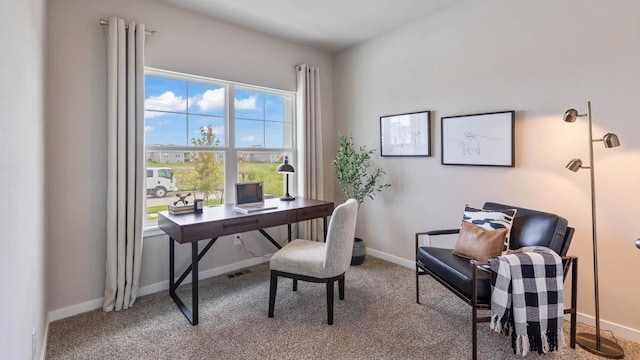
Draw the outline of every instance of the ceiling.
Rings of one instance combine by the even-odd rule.
[[[237,25],[332,53],[339,51],[433,13],[445,7],[453,5],[464,0],[162,0],[168,3]]]

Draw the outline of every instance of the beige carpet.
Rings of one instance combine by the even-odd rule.
[[[300,282],[298,292],[291,292],[291,281],[282,279],[279,286],[274,319],[267,318],[269,283],[268,265],[264,264],[249,268],[249,273],[232,278],[223,275],[200,281],[200,324],[194,327],[189,324],[165,291],[139,298],[131,310],[107,313],[98,310],[54,322],[49,327],[47,359],[385,359],[471,359],[471,308],[426,275],[421,278],[421,305],[415,302],[414,274],[412,270],[369,256],[363,265],[351,267],[346,276],[346,297],[344,301],[335,300],[334,326],[326,326],[326,305],[324,285]],[[479,326],[479,359],[522,359],[513,355],[509,338],[491,331],[486,323]],[[568,348],[542,356],[531,352],[526,359],[600,359],[579,348]],[[618,339],[629,359],[640,359],[640,344]],[[181,291],[183,299],[187,299],[191,289],[187,286]],[[593,330],[582,325],[578,331]]]

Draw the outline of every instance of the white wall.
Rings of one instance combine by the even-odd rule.
[[[534,1],[487,0],[467,1],[336,55],[334,59],[334,112],[336,132],[352,133],[357,144],[379,149],[379,116],[432,109],[434,156],[429,158],[378,158],[376,162],[387,171],[392,188],[374,201],[368,201],[361,207],[357,231],[369,248],[410,260],[414,258],[414,233],[422,230],[458,227],[464,203],[480,206],[486,201],[494,201],[558,213],[567,218],[577,231],[569,253],[580,257],[578,312],[594,315],[593,275],[588,170],[572,173],[563,168],[569,159],[579,156],[588,164],[587,126],[584,120],[571,124],[562,122],[562,113],[572,106],[585,113],[587,100],[592,101],[595,137],[611,131],[617,133],[622,143],[620,148],[604,149],[599,142],[595,146],[599,248],[600,314],[603,321],[634,329],[636,340],[640,339],[640,280],[640,252],[633,245],[640,232],[635,209],[640,199],[640,86],[640,3],[633,0],[606,2],[596,0]],[[515,168],[500,168],[440,165],[440,117],[516,109]]]
[[[327,125],[324,136],[328,147],[325,165],[330,172],[328,156],[332,143],[332,65],[330,55],[218,21],[159,2],[148,0],[57,0],[49,3],[48,14],[48,132],[47,161],[50,169],[47,175],[49,242],[48,260],[49,310],[56,311],[89,302],[88,307],[95,307],[96,300],[103,297],[106,247],[106,62],[105,37],[98,19],[116,16],[145,23],[147,28],[159,32],[157,37],[147,37],[146,64],[151,67],[291,91],[296,89],[294,65],[305,63],[320,66],[322,75],[323,114]],[[144,239],[141,287],[168,280],[168,239],[165,235]],[[235,248],[231,239],[220,239],[200,265],[202,271],[248,259],[249,255]],[[261,252],[271,251],[266,242],[253,235],[247,235],[250,245],[263,247]],[[179,247],[178,265],[186,266],[188,249]],[[329,199],[334,191],[330,186]]]
[[[45,198],[43,181],[44,167],[44,129],[43,105],[44,78],[43,67],[44,45],[44,17],[45,5],[43,0],[0,1],[0,154],[0,198],[2,202],[0,209],[0,227],[2,231],[0,242],[0,339],[1,358],[9,359],[32,359],[32,332],[35,328],[36,352],[41,348],[45,331],[45,265],[44,216]]]

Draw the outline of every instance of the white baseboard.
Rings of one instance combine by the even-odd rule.
[[[600,323],[601,333],[602,336],[612,340],[611,335],[609,331],[613,332],[616,338],[623,338],[635,342],[640,342],[640,330],[633,329],[619,324],[614,323],[601,319]],[[595,327],[595,317],[585,314],[577,312],[577,321],[593,327]]]
[[[50,311],[48,314],[49,320],[51,322],[59,320],[79,314],[97,309],[102,307],[104,301],[103,297],[98,299],[91,300],[82,303],[59,309]]]
[[[635,329],[601,319],[600,323],[601,329],[601,335],[610,338],[610,333],[608,336],[608,331],[613,332],[615,336],[636,342],[640,342],[640,330]],[[409,260],[373,249],[367,248],[366,253],[371,256],[378,258],[415,270],[415,260]],[[585,324],[589,326],[595,327],[595,319],[593,316],[577,312],[577,321]],[[608,330],[603,333],[602,330]],[[568,319],[568,315],[564,318]]]
[[[104,298],[99,298],[60,309],[50,311],[48,314],[48,319],[47,326],[51,322],[101,308],[103,306]],[[257,257],[227,265],[204,270],[199,272],[199,280],[239,270],[251,266],[257,265],[268,261],[270,257],[267,256]],[[142,296],[169,289],[169,280],[145,286],[138,289],[138,296]],[[192,277],[188,276],[183,283],[190,283]]]
[[[415,269],[415,260],[411,261],[400,257],[369,248],[367,248],[366,253],[371,256],[385,260],[408,268]]]
[[[47,317],[44,331],[44,335],[40,345],[39,353],[41,355],[36,357],[41,360],[46,360],[46,356],[48,339],[48,333],[50,321],[48,314]]]

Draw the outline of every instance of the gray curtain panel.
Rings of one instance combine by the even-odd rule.
[[[322,132],[321,102],[320,91],[320,69],[306,64],[296,65],[297,85],[297,97],[296,101],[298,133],[298,164],[296,169],[300,169],[298,175],[298,193],[307,198],[325,200],[324,188]],[[299,235],[303,238],[319,241],[323,240],[324,232],[318,219],[307,221],[303,224]]]
[[[107,112],[108,128],[107,244],[106,277],[103,310],[108,311],[126,309],[134,304],[138,291],[142,255],[143,209],[142,204],[144,193],[143,183],[144,139],[144,63],[145,25],[132,22],[126,25],[124,20],[113,17],[109,19],[107,37],[107,68],[108,108]]]

